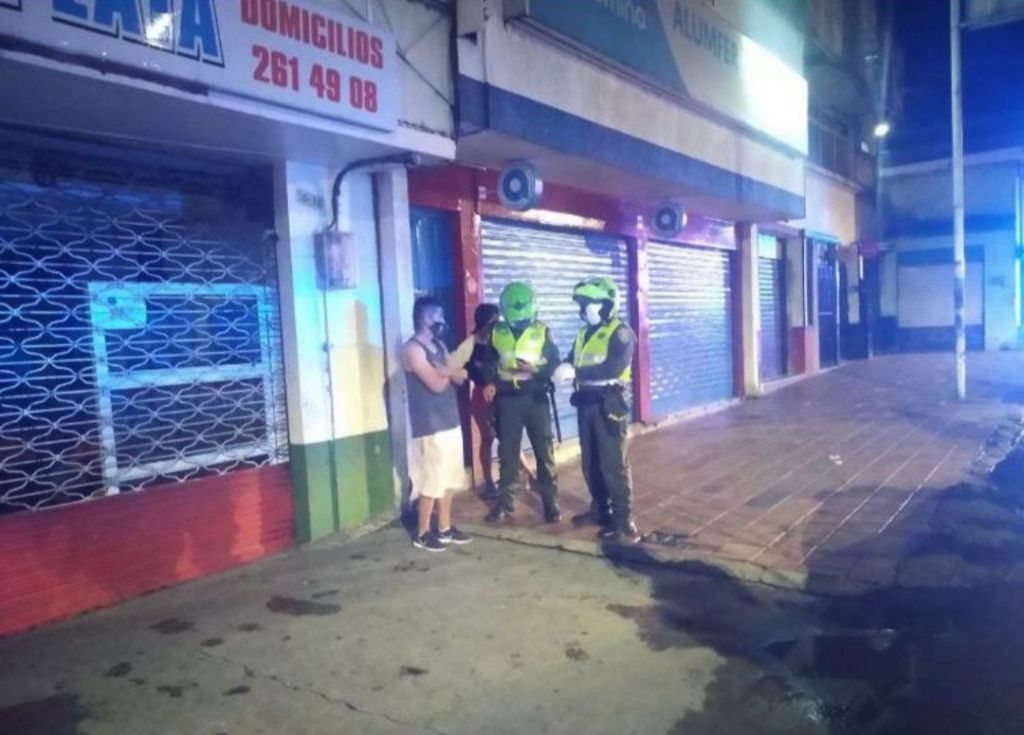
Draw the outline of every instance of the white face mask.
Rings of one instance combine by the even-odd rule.
[[[586,305],[584,313],[584,319],[588,325],[593,326],[599,325],[602,321],[601,314],[602,305],[599,303],[591,303]]]

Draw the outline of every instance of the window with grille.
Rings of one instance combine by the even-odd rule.
[[[183,171],[143,157],[116,166],[104,159],[0,145],[0,383],[0,514],[40,508],[287,460],[287,430],[273,239],[265,236],[273,220],[267,183],[259,172],[220,168]]]

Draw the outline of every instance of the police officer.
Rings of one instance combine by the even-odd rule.
[[[495,523],[503,522],[514,509],[513,488],[519,473],[522,436],[524,428],[534,451],[537,467],[536,488],[542,500],[545,522],[557,522],[562,518],[556,502],[557,485],[547,388],[553,372],[560,362],[558,349],[551,339],[548,328],[537,320],[537,305],[533,289],[526,283],[512,282],[505,287],[500,296],[500,308],[503,320],[494,327],[492,334],[492,350],[489,368],[484,371],[486,382],[485,399],[495,401],[495,417],[500,467],[497,499],[486,520]]]
[[[598,536],[604,540],[637,543],[640,537],[632,515],[632,479],[628,461],[626,436],[629,422],[629,408],[624,394],[631,379],[631,367],[637,338],[629,326],[618,320],[619,290],[611,278],[597,277],[578,283],[572,297],[579,307],[581,319],[586,323],[578,335],[566,366],[559,369],[558,378],[564,380],[574,375],[576,390],[571,401],[577,409],[580,436],[582,469],[592,500],[590,510],[572,518],[574,525],[596,524],[602,527]]]

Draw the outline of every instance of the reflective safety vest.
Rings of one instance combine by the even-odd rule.
[[[494,327],[492,335],[492,344],[499,356],[498,371],[499,377],[502,381],[513,382],[532,379],[533,375],[519,370],[517,360],[523,360],[539,367],[546,362],[543,357],[544,348],[547,338],[547,327],[539,322],[530,323],[517,340],[507,323],[502,322]]]
[[[617,319],[612,319],[609,323],[599,327],[588,340],[586,336],[588,327],[581,329],[576,339],[574,347],[574,366],[578,369],[584,367],[591,367],[603,364],[608,358],[610,340],[623,323]],[[600,381],[582,381],[580,385],[605,385],[626,384],[630,382],[632,374],[632,366],[628,365],[619,378]]]

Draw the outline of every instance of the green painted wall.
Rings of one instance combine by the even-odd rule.
[[[356,527],[376,516],[396,509],[389,435],[387,430],[320,443],[291,446],[291,462],[295,495],[295,514],[296,534],[298,542],[308,542],[340,530]]]

